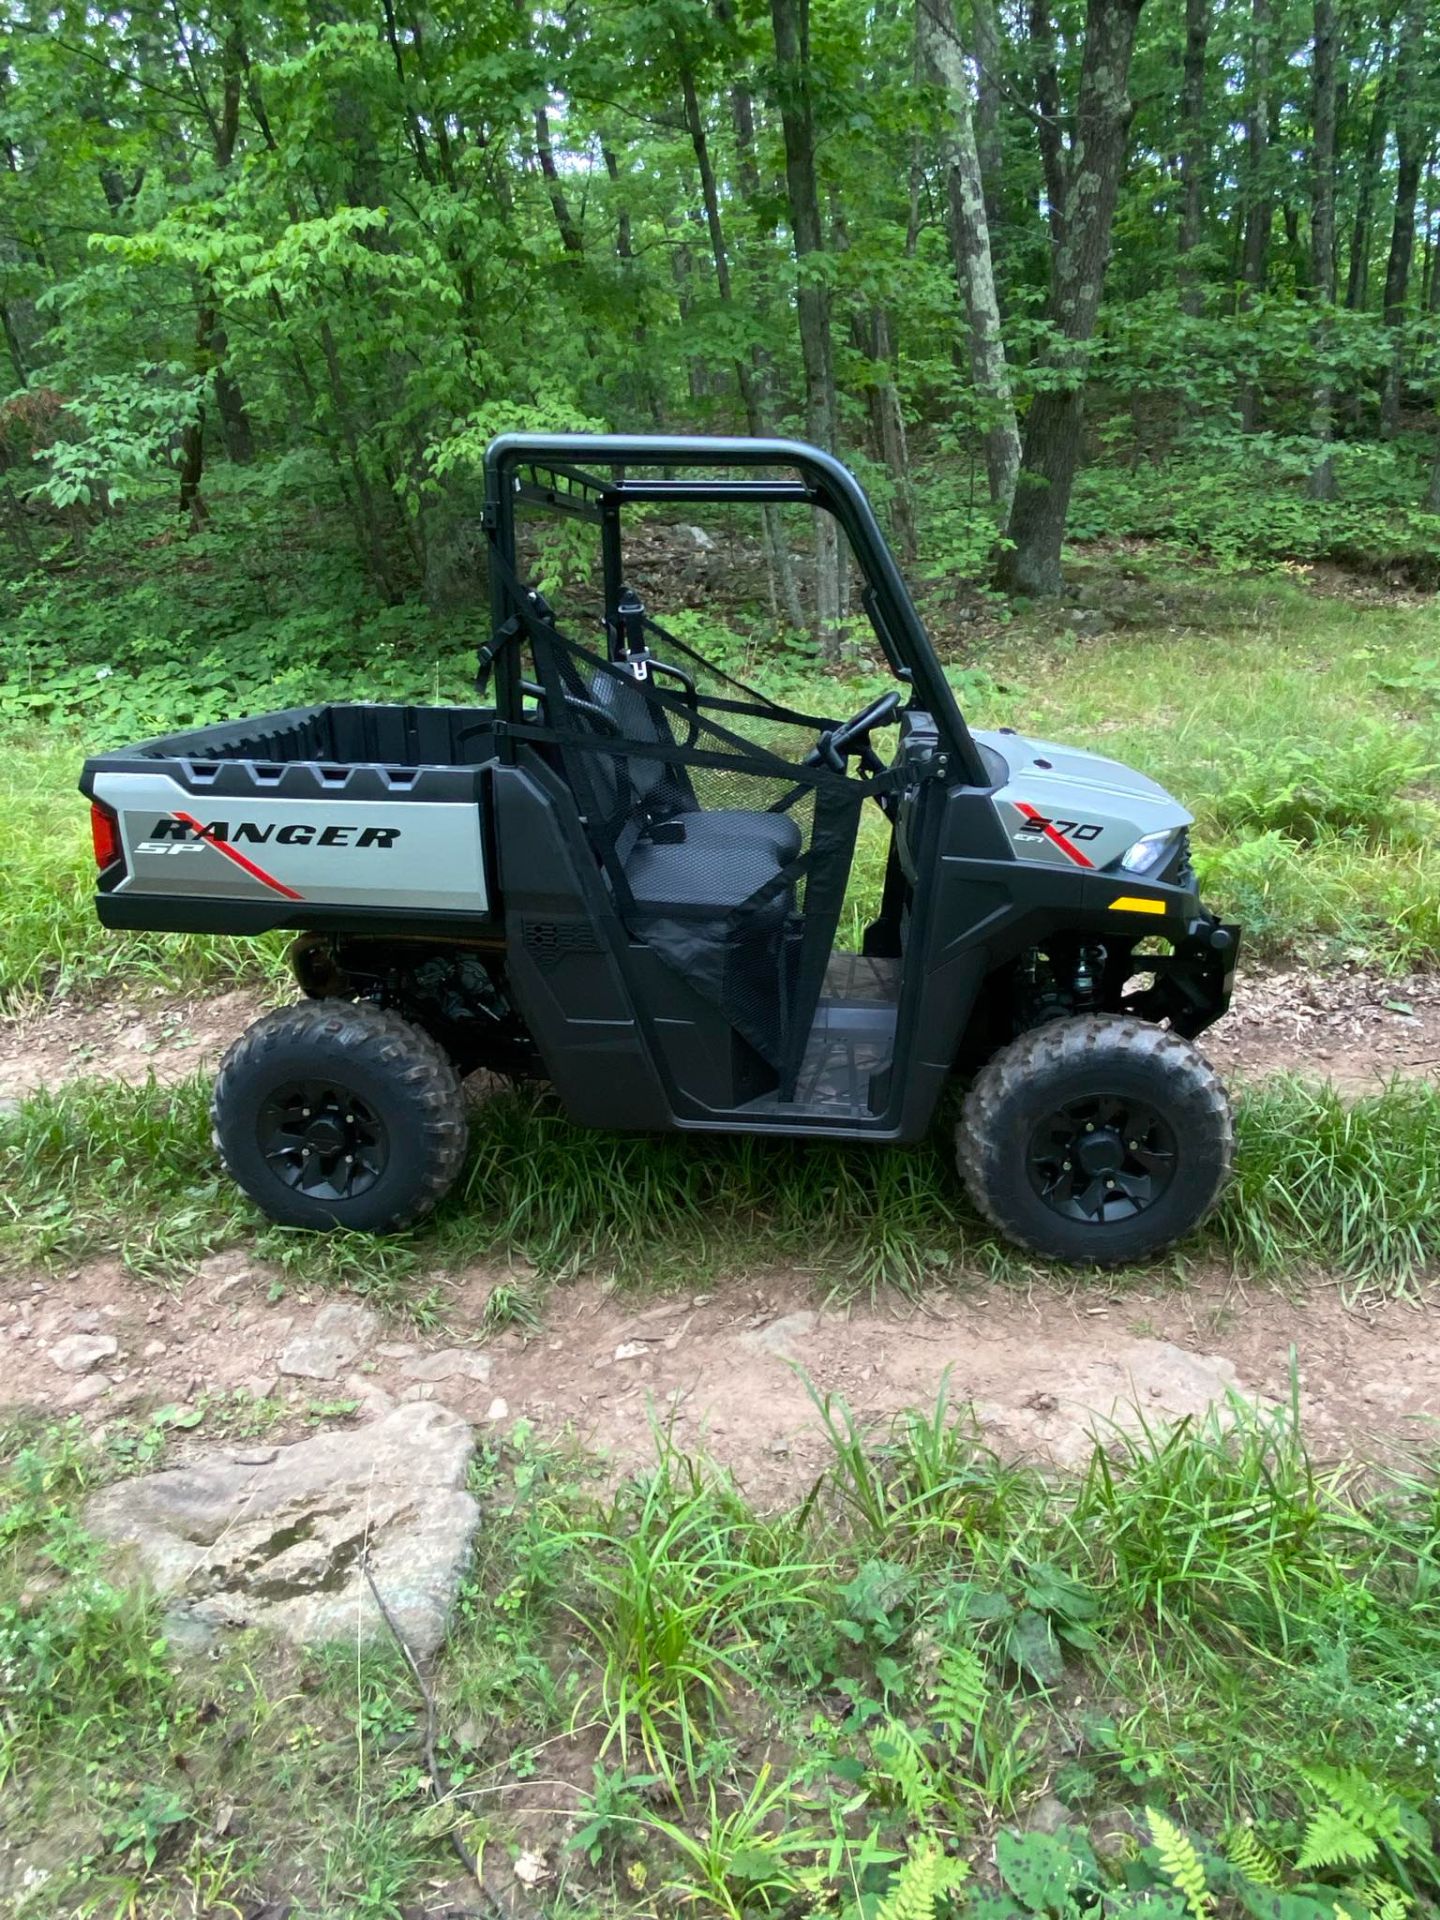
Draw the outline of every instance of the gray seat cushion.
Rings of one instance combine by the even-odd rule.
[[[789,814],[733,809],[718,809],[709,811],[685,812],[677,816],[676,823],[683,827],[686,845],[711,847],[739,841],[765,848],[781,866],[799,857],[803,836],[798,822]]]
[[[776,879],[782,864],[767,847],[754,841],[730,838],[708,845],[690,840],[674,843],[638,842],[625,862],[625,877],[637,904],[649,907],[691,907],[724,910],[738,906]],[[694,816],[686,815],[687,828]]]

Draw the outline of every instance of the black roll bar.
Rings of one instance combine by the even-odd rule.
[[[970,785],[989,787],[990,778],[865,493],[848,469],[834,456],[811,444],[785,439],[702,436],[511,433],[493,439],[484,455],[487,535],[504,564],[491,569],[492,623],[498,634],[512,615],[510,580],[516,573],[515,517],[516,473],[526,465],[555,472],[594,495],[610,544],[621,505],[626,502],[796,501],[830,511],[848,540],[867,582],[864,603],[894,670],[913,687],[917,704],[933,716],[942,742],[954,756],[956,772]],[[801,482],[628,478],[631,468],[792,468],[801,474]],[[518,667],[502,664],[495,682],[500,718],[519,718]],[[596,468],[628,470],[621,477],[603,480]],[[544,497],[545,490],[528,483],[522,490],[527,498]]]

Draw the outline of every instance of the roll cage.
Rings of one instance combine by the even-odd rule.
[[[493,558],[490,585],[496,713],[502,723],[522,720],[524,692],[518,651],[496,644],[519,612],[515,507],[522,502],[585,520],[599,529],[603,578],[605,627],[613,658],[623,658],[627,617],[621,525],[622,512],[629,504],[704,503],[802,504],[831,513],[849,544],[865,582],[861,600],[891,670],[910,691],[910,705],[932,716],[941,750],[964,785],[988,789],[990,778],[865,493],[845,467],[824,450],[799,441],[708,436],[546,435],[508,434],[491,441],[485,456],[485,524]],[[672,477],[672,469],[789,469],[800,477]]]

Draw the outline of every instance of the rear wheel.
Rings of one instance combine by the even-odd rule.
[[[385,1232],[404,1228],[430,1210],[451,1186],[463,1160],[467,1131],[459,1080],[447,1056],[428,1035],[398,1014],[369,1004],[327,1000],[286,1007],[261,1018],[234,1044],[222,1060],[211,1105],[216,1144],[228,1172],[272,1220],[288,1226]]]
[[[1008,1238],[1048,1258],[1079,1265],[1115,1266],[1147,1259],[1194,1229],[1212,1208],[1228,1176],[1233,1154],[1233,1127],[1227,1095],[1212,1068],[1188,1041],[1167,1030],[1123,1018],[1085,1017],[1054,1022],[1024,1034],[985,1065],[966,1098],[957,1136],[958,1165],[974,1203]]]

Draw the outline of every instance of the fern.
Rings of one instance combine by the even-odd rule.
[[[927,1841],[913,1846],[910,1855],[901,1868],[878,1909],[875,1920],[935,1920],[937,1901],[963,1884],[968,1871],[965,1863],[947,1858],[936,1841]]]
[[[977,1653],[970,1647],[957,1647],[946,1653],[939,1665],[935,1712],[940,1724],[953,1739],[977,1734],[987,1703],[988,1689],[985,1668]]]
[[[1158,1810],[1147,1806],[1145,1813],[1162,1871],[1168,1881],[1184,1898],[1191,1920],[1209,1920],[1215,1901],[1208,1890],[1204,1864],[1187,1834]]]
[[[1232,1866],[1252,1884],[1270,1890],[1277,1890],[1282,1886],[1281,1870],[1278,1862],[1249,1825],[1243,1825],[1232,1830],[1226,1842],[1226,1854]]]
[[[1369,1866],[1376,1858],[1379,1850],[1376,1840],[1336,1807],[1326,1807],[1313,1814],[1308,1821],[1301,1849],[1295,1865],[1301,1871],[1354,1866]]]
[[[1396,1858],[1404,1858],[1413,1842],[1405,1824],[1405,1808],[1384,1786],[1367,1777],[1358,1767],[1339,1768],[1317,1767],[1308,1770],[1304,1778],[1330,1805],[1322,1811],[1337,1813],[1346,1828],[1374,1843],[1368,1852],[1308,1864],[1336,1865],[1369,1864],[1381,1844],[1389,1848]],[[1309,1851],[1310,1841],[1308,1828],[1304,1847]]]
[[[1369,1877],[1356,1890],[1375,1920],[1406,1920],[1411,1911],[1410,1897],[1392,1882],[1378,1877]]]
[[[929,1761],[911,1732],[903,1723],[891,1720],[873,1740],[874,1753],[885,1778],[892,1787],[906,1814],[918,1824],[925,1824],[937,1805],[940,1797]]]

